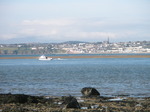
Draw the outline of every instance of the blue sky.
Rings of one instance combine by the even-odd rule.
[[[115,42],[131,41],[144,40],[150,41],[150,0],[0,0],[0,43],[12,43],[35,42],[53,42],[76,41],[81,41],[94,42],[107,40],[108,36],[110,39],[110,41]]]

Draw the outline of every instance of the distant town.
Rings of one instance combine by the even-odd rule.
[[[150,41],[137,41],[121,42],[113,43],[109,42],[109,37],[108,40],[103,42],[85,42],[75,41],[71,41],[60,43],[30,43],[12,44],[0,44],[0,55],[27,55],[44,54],[96,54],[113,53],[150,53]]]

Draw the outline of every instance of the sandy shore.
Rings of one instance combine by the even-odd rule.
[[[150,58],[150,55],[91,55],[85,56],[86,55],[82,56],[52,56],[50,57],[54,59],[59,58],[63,58],[61,59],[66,58]],[[38,59],[38,57],[22,57],[17,56],[13,57],[0,57],[0,59]]]

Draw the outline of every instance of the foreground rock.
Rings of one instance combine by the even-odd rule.
[[[100,94],[95,88],[89,87],[84,87],[86,88],[82,88],[81,92],[84,97],[95,97],[100,96]]]
[[[73,108],[80,109],[80,106],[78,102],[77,103],[77,99],[71,96],[64,96],[62,97],[63,103],[64,105],[65,103],[65,109],[69,108]]]
[[[34,96],[19,94],[0,94],[0,112],[150,112],[150,97],[143,98],[139,98],[121,97],[78,97],[76,98],[71,96],[55,97],[50,97]]]
[[[46,101],[47,100],[42,97],[37,96],[33,96],[21,94],[13,94],[15,95],[9,94],[1,94],[0,101],[0,103],[41,103]]]

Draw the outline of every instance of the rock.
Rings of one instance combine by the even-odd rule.
[[[64,105],[65,103],[65,109],[68,108],[73,108],[80,109],[80,106],[78,102],[77,103],[77,99],[71,96],[64,96],[62,97],[63,103]]]
[[[86,88],[82,88],[81,92],[84,97],[95,97],[100,96],[100,94],[95,88],[89,87],[84,87]]]
[[[8,93],[10,94],[0,94],[0,102],[5,104],[6,103],[38,103],[44,101],[45,101],[45,99],[41,97],[35,96],[26,95],[22,94],[12,94]]]

